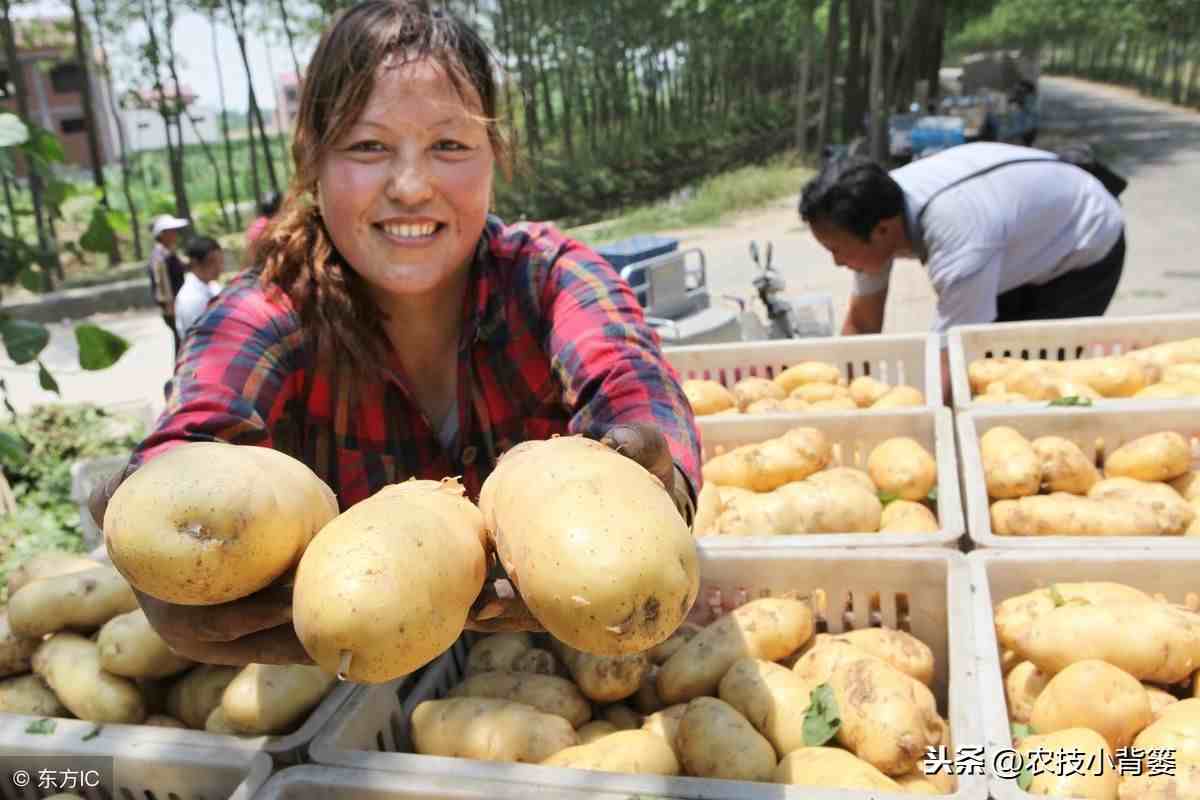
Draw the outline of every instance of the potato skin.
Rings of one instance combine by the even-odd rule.
[[[813,634],[814,622],[811,607],[805,602],[783,598],[760,598],[740,606],[707,626],[675,653],[661,668],[658,674],[658,695],[664,703],[674,704],[715,692],[723,675],[738,658],[751,657],[769,661],[781,659],[799,649]]]
[[[48,717],[58,717],[67,716],[69,712],[41,676],[34,674],[24,674],[0,680],[0,712]]]
[[[1152,597],[1137,589],[1120,583],[1105,581],[1087,582],[1063,582],[1014,596],[998,603],[993,614],[998,639],[1003,649],[1014,650],[1017,642],[1023,640],[1036,619],[1056,609],[1055,592],[1067,603],[1074,601],[1090,605],[1123,605],[1155,602]]]
[[[33,556],[10,572],[7,585],[7,594],[9,598],[25,585],[37,579],[72,573],[103,566],[99,561],[66,552],[52,551]]]
[[[879,533],[937,533],[940,529],[940,524],[934,513],[921,503],[904,500],[896,500],[883,507],[881,514]]]
[[[674,776],[680,773],[680,764],[671,746],[660,737],[648,731],[637,729],[617,731],[587,743],[563,749],[541,762],[545,766],[552,766],[618,772],[626,774],[644,774]]]
[[[1129,674],[1103,661],[1085,660],[1071,664],[1050,679],[1035,700],[1030,718],[1033,729],[1044,734],[1079,727],[1088,728],[1102,734],[1113,751],[1129,746],[1135,736],[1153,720],[1149,700],[1142,684]],[[1096,701],[1097,697],[1105,698],[1103,704]]]
[[[869,376],[860,376],[849,383],[849,392],[858,407],[863,408],[870,407],[888,393],[893,388],[889,385]]]
[[[40,643],[40,639],[20,637],[13,633],[8,620],[8,614],[6,609],[0,609],[0,678],[30,672],[32,655]]]
[[[918,441],[909,437],[895,437],[882,442],[872,450],[868,457],[867,467],[870,477],[881,492],[893,494],[904,500],[917,501],[926,498],[937,482],[937,465],[933,458]]]
[[[699,632],[703,628],[693,623],[684,622],[667,640],[650,649],[647,655],[651,663],[655,665],[660,665],[666,662],[674,653]]]
[[[801,362],[790,366],[775,377],[774,381],[789,394],[797,388],[803,385],[813,383],[827,383],[834,384],[839,383],[842,379],[840,370],[831,364],[813,361],[811,362]]]
[[[191,729],[204,729],[207,719],[215,708],[219,707],[225,689],[240,671],[238,667],[202,664],[194,668],[173,683],[167,693],[166,708],[169,715],[180,720]]]
[[[1148,773],[1127,775],[1122,780],[1117,793],[1118,800],[1175,800],[1200,797],[1200,763],[1177,762],[1174,774],[1152,775]]]
[[[1187,440],[1176,432],[1160,432],[1136,438],[1108,454],[1103,465],[1106,477],[1126,477],[1146,481],[1168,481],[1185,475],[1191,468],[1191,453]]]
[[[985,479],[989,497],[993,499],[1013,499],[1037,494],[1041,484],[1041,461],[1031,444],[1019,431],[1007,426],[998,426],[987,431],[979,438]]]
[[[808,747],[793,751],[780,762],[773,776],[774,783],[828,788],[891,792],[899,793],[904,791],[897,781],[882,773],[871,764],[840,748],[832,747]]]
[[[10,598],[8,606],[8,618],[12,633],[25,638],[37,638],[62,630],[90,631],[98,628],[115,616],[140,608],[131,587],[116,570],[108,566],[40,579],[26,585]]]
[[[718,687],[719,698],[734,708],[771,743],[777,755],[783,756],[804,746],[802,721],[809,707],[812,688],[793,671],[773,662],[744,658],[735,662],[726,673]]]
[[[989,510],[993,531],[998,535],[1061,536],[1163,536],[1164,530],[1153,510],[1142,504],[1127,502],[1114,502],[1060,492],[1050,494],[1025,497],[1016,500],[1004,500],[994,503]]]
[[[738,403],[734,395],[719,382],[708,380],[684,380],[681,386],[696,416],[704,416],[732,409],[737,409]]]
[[[732,388],[732,392],[737,408],[744,412],[753,403],[763,399],[782,400],[787,397],[787,393],[776,383],[770,379],[759,377],[748,377],[737,382]]]
[[[515,671],[516,662],[529,650],[533,648],[533,641],[530,633],[523,632],[506,632],[491,634],[480,639],[469,649],[465,673],[468,677],[479,672],[500,671]]]
[[[416,706],[411,716],[411,729],[414,751],[419,754],[466,758],[487,761],[540,763],[554,754],[580,742],[572,725],[560,716],[542,713],[527,705],[497,698],[461,697],[425,701]]]
[[[745,718],[726,702],[712,697],[699,697],[690,701],[679,723],[676,739],[681,761],[687,774],[698,777],[770,782],[778,764],[773,746]]]
[[[1041,477],[1043,489],[1050,492],[1065,492],[1084,495],[1100,480],[1100,474],[1095,466],[1075,443],[1063,437],[1055,436],[1041,436],[1030,442],[1041,463]]]
[[[1044,689],[1049,680],[1048,676],[1040,672],[1032,662],[1022,661],[1012,668],[1005,677],[1005,691],[1010,721],[1018,723],[1029,723],[1036,700]]]
[[[101,665],[108,672],[130,678],[162,678],[177,674],[189,668],[194,662],[175,654],[153,628],[143,611],[139,609],[114,617],[101,628],[97,641]]]
[[[224,690],[221,702],[221,708],[230,727],[240,733],[257,735],[286,733],[293,729],[302,718],[317,705],[336,681],[336,677],[323,671],[320,667],[298,664],[283,665],[249,664],[243,668]]]
[[[1030,753],[1034,751],[1045,751],[1052,754],[1080,752],[1084,754],[1082,769],[1065,769],[1055,766],[1056,757],[1052,756],[1033,767],[1028,794],[1060,797],[1088,798],[1092,800],[1112,800],[1116,799],[1120,776],[1118,770],[1113,768],[1114,755],[1103,736],[1087,728],[1071,728],[1049,734],[1028,736],[1016,748],[1027,760],[1031,760]]]
[[[617,726],[606,720],[594,720],[579,727],[576,731],[580,745],[588,744],[620,730]]]
[[[1151,512],[1162,535],[1182,535],[1196,518],[1196,512],[1192,505],[1169,486],[1160,482],[1141,481],[1131,478],[1107,478],[1094,484],[1088,493],[1090,499],[1136,504]]]
[[[813,428],[794,428],[784,434],[758,443],[742,445],[707,460],[702,467],[703,480],[723,486],[733,486],[757,492],[769,492],[791,482],[802,480],[824,468],[829,462],[831,453],[830,444],[822,432]]]
[[[553,641],[552,645],[584,696],[598,703],[613,703],[633,697],[651,666],[646,652],[619,656],[598,656],[576,650],[558,641]]]
[[[640,728],[644,722],[643,717],[628,706],[622,703],[613,703],[599,708],[599,716],[620,730],[631,730]]]
[[[131,680],[109,674],[101,668],[98,648],[95,643],[74,633],[58,633],[41,643],[31,662],[35,673],[41,676],[66,708],[77,718],[94,722],[138,724],[144,720],[146,711],[142,696],[137,687]]]
[[[926,685],[932,687],[934,668],[934,656],[929,646],[913,635],[900,630],[871,627],[840,633],[833,637],[836,640],[846,642],[885,661],[895,668]]]
[[[1163,709],[1157,719],[1140,731],[1133,740],[1133,747],[1138,748],[1144,752],[1153,749],[1161,749],[1173,751],[1175,760],[1179,766],[1185,763],[1200,764],[1200,699],[1191,698],[1172,704]]]
[[[905,385],[900,385],[892,388],[871,405],[871,409],[880,409],[910,407],[925,405],[925,398],[922,392],[912,387]]]
[[[448,697],[487,697],[505,699],[526,704],[544,713],[554,714],[568,720],[576,729],[591,719],[591,705],[572,681],[554,676],[540,674],[496,671],[475,674],[456,686],[449,692]]]

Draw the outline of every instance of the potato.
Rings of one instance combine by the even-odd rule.
[[[866,471],[851,467],[832,467],[813,474],[805,479],[807,483],[818,486],[834,486],[849,485],[856,486],[872,494],[876,494],[878,490],[870,475]]]
[[[1001,672],[1003,676],[1008,676],[1011,672],[1022,660],[1014,651],[1006,649],[1001,652],[1000,659]]]
[[[358,683],[381,683],[412,673],[448,649],[462,633],[470,611],[483,586],[488,567],[487,543],[482,514],[465,496],[465,489],[455,478],[441,481],[411,480],[387,486],[332,520],[315,536],[302,556],[296,573],[293,600],[293,626],[308,655],[329,675],[340,674]],[[392,590],[400,583],[407,587],[402,598]]]
[[[1149,375],[1138,361],[1127,357],[1100,357],[1063,362],[1063,377],[1088,385],[1104,397],[1115,398],[1126,398],[1134,395],[1147,384]]]
[[[996,357],[998,358],[977,359],[969,363],[967,369],[969,383],[973,394],[980,394],[985,392],[988,386],[993,383],[1005,381],[1010,373],[1026,362],[1019,358],[1005,357]]]
[[[203,730],[211,733],[223,735],[243,735],[231,726],[228,719],[225,714],[223,707],[217,706],[210,713],[203,726]]]
[[[726,504],[715,526],[721,535],[753,536],[824,533],[876,532],[882,515],[882,504],[877,496],[854,483],[843,480],[839,482],[819,482],[799,481],[787,484],[771,492],[733,496]]]
[[[755,401],[746,406],[742,413],[747,414],[754,414],[777,413],[787,410],[784,406],[783,401],[771,398],[765,398]],[[800,401],[794,401],[799,403]]]
[[[1153,364],[1165,368],[1173,364],[1193,363],[1200,361],[1200,337],[1190,339],[1169,341],[1128,351],[1125,356],[1143,363]]]
[[[527,673],[546,675],[565,676],[566,672],[557,659],[550,651],[539,648],[531,648],[514,661],[512,672]]]
[[[1107,477],[1127,477],[1145,481],[1168,481],[1186,475],[1191,470],[1191,453],[1189,444],[1183,436],[1174,432],[1161,432],[1140,437],[1126,443],[1107,455],[1104,464],[1104,472]]]
[[[601,443],[581,436],[561,436],[547,440],[525,442],[505,452],[482,486],[478,504],[500,561],[531,613],[553,637],[574,648],[591,654],[615,656],[642,652],[666,640],[684,620],[699,592],[699,560],[694,537],[660,481],[636,462]]]
[[[800,385],[790,392],[786,397],[802,400],[809,403],[815,403],[834,400],[852,399],[848,389],[841,385],[830,383],[811,383]],[[850,406],[857,409],[857,403]]]
[[[644,719],[641,728],[663,738],[675,751],[678,757],[677,735],[679,724],[688,707],[688,703],[679,703],[649,715]]]
[[[13,633],[9,623],[7,610],[0,608],[0,678],[23,673],[30,671],[32,655],[40,643],[40,639],[20,637]]]
[[[1042,362],[1027,362],[1006,373],[1003,383],[1006,390],[1018,393],[1034,401],[1045,401],[1054,399],[1058,395],[1053,384],[1062,377],[1057,367],[1050,367]]]
[[[553,641],[552,645],[584,696],[599,703],[612,703],[631,697],[636,693],[643,679],[650,668],[650,662],[646,653],[636,653],[620,656],[598,656],[576,650],[561,642]]]
[[[679,649],[703,628],[693,623],[684,622],[667,640],[648,651],[647,656],[652,664],[659,665],[664,663]]]
[[[102,669],[97,645],[77,633],[58,633],[41,643],[32,658],[32,671],[41,676],[66,708],[77,718],[93,722],[137,724],[145,718],[146,712],[142,696],[133,682],[125,678],[109,674]],[[36,583],[23,587],[22,592],[36,588]]]
[[[144,612],[140,609],[113,617],[101,628],[97,641],[101,666],[110,673],[133,678],[160,678],[175,675],[189,668],[194,662],[175,654],[151,625]]]
[[[1200,382],[1200,363],[1180,363],[1166,366],[1162,371],[1161,380],[1163,384]]]
[[[236,667],[203,664],[193,669],[171,685],[167,695],[166,708],[169,715],[180,720],[191,729],[204,729],[206,721],[214,709],[220,706],[222,697],[226,688],[238,674],[240,669]]]
[[[939,795],[949,793],[918,771],[902,776],[898,776],[895,780],[903,793],[926,795]]]
[[[1022,740],[1017,749],[1030,765],[1031,779],[1027,792],[1036,795],[1051,795],[1055,797],[1087,798],[1091,800],[1115,800],[1121,775],[1113,766],[1115,757],[1104,737],[1088,728],[1071,728],[1049,734],[1029,736]],[[1049,754],[1035,762],[1030,754],[1036,751]],[[1082,764],[1070,755],[1074,753],[1083,753]]]
[[[1157,719],[1166,708],[1175,703],[1180,702],[1178,698],[1166,691],[1158,687],[1148,684],[1143,684],[1147,694],[1153,718]]]
[[[39,638],[47,634],[68,629],[85,632],[97,629],[116,615],[135,610],[139,607],[132,589],[122,576],[112,567],[103,566],[92,569],[40,579],[27,584],[10,597],[8,607],[8,620],[13,634],[26,638]]]
[[[702,416],[737,408],[738,404],[734,395],[720,383],[710,380],[685,380],[682,384],[682,388],[696,416]]]
[[[757,401],[766,399],[777,400],[782,400],[788,395],[780,386],[770,379],[759,377],[748,377],[737,382],[732,389],[732,393],[738,408],[745,411],[748,406]]]
[[[533,648],[533,641],[531,635],[525,632],[505,632],[492,634],[479,639],[469,650],[465,673],[469,676],[479,672],[515,670],[516,663],[527,651]]]
[[[1192,470],[1170,481],[1171,487],[1177,491],[1186,500],[1192,501],[1200,498],[1200,472]]]
[[[902,786],[867,762],[844,750],[834,747],[808,747],[793,751],[780,762],[773,776],[774,783],[840,789],[891,792],[904,792]]]
[[[979,405],[1002,405],[1024,403],[1030,402],[1030,399],[1024,395],[1019,393],[1003,391],[1005,392],[991,392],[984,394],[980,394],[973,398],[972,402]]]
[[[814,383],[838,384],[842,379],[841,373],[839,369],[831,364],[819,362],[802,362],[789,367],[774,378],[775,382],[789,394],[801,385]]]
[[[881,492],[898,496],[902,499],[914,501],[925,499],[936,484],[937,478],[937,465],[933,458],[920,443],[909,437],[895,437],[882,442],[872,450],[868,458],[867,466],[870,477]]]
[[[680,774],[680,765],[672,747],[660,737],[648,731],[638,729],[618,731],[602,737],[592,742],[563,749],[543,761],[541,765],[625,773],[674,776]]]
[[[157,714],[146,717],[142,724],[157,727],[163,727],[181,729],[187,729],[186,725],[180,721],[172,717],[165,715]]]
[[[476,673],[451,689],[447,697],[486,697],[511,700],[531,706],[544,713],[554,714],[568,720],[576,729],[591,719],[591,705],[572,681],[554,676],[526,673],[498,672]]]
[[[1150,703],[1144,688],[1138,680],[1115,666],[1099,660],[1083,660],[1071,664],[1053,676],[1037,696],[1029,719],[1033,729],[1043,734],[1080,727],[1092,729],[1104,736],[1113,752],[1128,746],[1136,735],[1152,721]],[[1104,698],[1104,703],[1096,702],[1097,697]]]
[[[940,529],[940,525],[934,513],[921,503],[905,500],[894,500],[882,508],[879,530],[880,533],[937,533]]]
[[[849,389],[850,396],[859,408],[868,408],[888,393],[892,387],[888,384],[877,380],[869,376],[861,376],[850,382]]]
[[[1042,436],[1033,440],[1031,444],[1041,463],[1041,481],[1042,489],[1051,492],[1067,492],[1075,494],[1085,495],[1100,479],[1099,471],[1074,442],[1059,436]]]
[[[1119,786],[1117,797],[1121,800],[1189,800],[1200,797],[1200,764],[1190,763],[1178,763],[1166,774],[1152,774],[1148,771],[1144,771],[1140,774],[1126,774]]]
[[[420,702],[412,712],[411,728],[414,751],[419,754],[504,762],[539,763],[560,751],[579,744],[575,730],[568,721],[556,715],[545,714],[527,705],[497,698],[461,697]]]
[[[808,402],[808,407],[814,410],[858,410],[858,407],[850,397],[846,396]],[[795,399],[789,397],[789,401]]]
[[[1010,720],[1017,723],[1029,723],[1036,700],[1050,679],[1037,669],[1036,665],[1028,661],[1022,661],[1012,668],[1007,674],[1004,681],[1008,712]]]
[[[707,626],[675,653],[660,669],[657,680],[658,695],[666,704],[674,704],[715,692],[721,679],[732,664],[740,658],[749,657],[772,661],[785,657],[801,647],[813,635],[814,621],[811,607],[805,602],[783,598],[760,598],[740,606]]]
[[[718,687],[719,698],[734,708],[760,733],[771,743],[777,755],[783,756],[805,746],[803,721],[809,707],[812,687],[791,670],[773,662],[744,657],[735,662],[725,674]]]
[[[1133,397],[1137,399],[1168,399],[1191,398],[1200,395],[1200,380],[1176,380],[1174,381],[1150,385],[1138,391]]]
[[[844,632],[832,637],[836,641],[845,642],[889,663],[893,667],[926,685],[932,687],[934,671],[934,657],[931,649],[922,641],[911,634],[899,630],[873,627]]]
[[[771,744],[734,708],[720,699],[705,696],[692,699],[679,723],[676,740],[681,762],[687,774],[696,777],[754,781],[771,781],[777,765],[776,754]]]
[[[924,406],[925,398],[922,392],[910,386],[895,386],[869,407],[875,410],[894,408]]]
[[[634,711],[626,705],[621,703],[615,703],[604,706],[598,710],[599,716],[620,730],[629,730],[641,728],[644,720],[641,715]]]
[[[649,715],[663,709],[665,705],[657,695],[657,677],[658,667],[653,664],[644,676],[638,689],[633,698],[634,707],[641,715]]]
[[[794,428],[786,433],[759,443],[743,445],[709,459],[702,467],[704,481],[726,486],[734,486],[758,492],[767,492],[794,481],[800,481],[825,467],[829,462],[831,451],[830,444],[822,432],[813,428]]]
[[[1112,606],[1068,604],[1053,609],[1035,619],[1022,637],[1012,643],[1013,648],[1047,674],[1054,675],[1079,661],[1102,660],[1128,673],[1138,680],[1164,684],[1178,683],[1190,677],[1200,662],[1200,615],[1158,602]]]
[[[698,537],[717,535],[717,522],[724,509],[724,503],[719,486],[710,482],[705,482],[697,495],[696,508],[692,524],[692,534]]]
[[[76,554],[59,551],[48,551],[33,556],[16,567],[9,574],[7,585],[7,594],[9,598],[25,585],[37,579],[78,572],[103,566],[100,562]]]
[[[241,733],[260,735],[274,735],[292,731],[305,715],[318,705],[336,681],[336,677],[315,666],[296,664],[283,665],[249,664],[243,668],[224,690],[221,703],[225,718],[233,729]]]
[[[989,509],[994,533],[998,535],[1114,536],[1157,536],[1166,533],[1154,512],[1144,505],[1127,502],[1117,502],[1081,497],[1063,492],[1056,492],[1049,495],[1039,495],[997,502]]]
[[[0,713],[20,714],[44,717],[63,717],[68,715],[68,711],[51,688],[46,683],[41,676],[33,674],[25,674],[0,680]]]
[[[1148,751],[1154,749],[1173,753],[1177,764],[1189,763],[1200,764],[1200,699],[1194,698],[1180,701],[1163,709],[1158,718],[1142,728],[1132,740],[1134,748],[1144,754]]]
[[[819,634],[811,641],[811,646],[794,664],[793,671],[807,684],[815,687],[829,682],[834,674],[853,661],[865,658],[877,658],[864,650],[829,634]]]
[[[1031,444],[1019,431],[1007,426],[998,426],[988,430],[979,439],[988,497],[995,499],[1013,499],[1037,494],[1041,484],[1041,461]]]
[[[578,728],[576,732],[581,745],[590,743],[620,730],[617,726],[606,720],[593,720]]]
[[[1164,535],[1182,535],[1196,518],[1196,510],[1172,488],[1164,483],[1143,481],[1130,478],[1108,478],[1095,484],[1088,493],[1089,498],[1130,503],[1144,507],[1154,515],[1156,525]]]
[[[266,447],[212,442],[190,442],[179,445],[150,460],[119,485],[106,510],[103,528],[108,551],[114,566],[134,587],[162,601],[188,605],[216,604],[240,599],[271,584],[295,566],[314,535],[338,514],[337,501],[329,487],[299,460]]]
[[[1016,642],[1027,637],[1030,628],[1036,619],[1054,610],[1060,600],[1065,603],[1079,603],[1095,605],[1123,605],[1155,602],[1153,598],[1138,589],[1117,582],[1095,581],[1091,582],[1062,582],[1011,597],[997,604],[994,615],[995,626],[998,639],[1003,649],[1014,650]]]

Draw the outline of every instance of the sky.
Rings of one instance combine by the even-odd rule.
[[[177,15],[174,42],[180,63],[180,81],[198,96],[197,104],[219,109],[218,64],[223,78],[228,110],[247,111],[247,82],[236,40],[231,28],[217,25],[217,59],[214,60],[211,37],[212,30],[205,16],[189,13]],[[261,107],[274,107],[273,75],[294,72],[292,57],[285,41],[269,42],[262,36],[249,36],[248,41],[248,55],[257,98]],[[70,14],[67,3],[42,0],[31,5],[14,7],[14,16],[65,16]],[[108,42],[114,61],[114,77],[118,90],[124,89],[138,74],[128,62],[120,60],[118,49]],[[297,42],[297,55],[302,66],[315,45],[314,42]],[[130,35],[140,37],[141,29],[140,25],[130,27]]]

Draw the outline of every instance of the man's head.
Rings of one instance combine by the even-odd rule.
[[[892,259],[909,245],[904,222],[904,198],[902,189],[883,167],[864,157],[851,157],[846,159],[829,161],[817,176],[803,187],[798,212],[821,245],[832,253],[835,264],[865,273],[879,273]]]
[[[215,280],[220,276],[224,263],[224,255],[220,244],[215,240],[206,236],[198,236],[189,241],[186,250],[191,270],[198,278],[206,283]]]
[[[156,217],[153,221],[151,229],[152,237],[169,249],[173,250],[178,242],[179,232],[190,224],[188,220],[167,214],[163,214]]]

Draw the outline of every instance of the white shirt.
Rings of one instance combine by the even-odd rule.
[[[211,299],[220,293],[221,288],[219,282],[213,281],[206,284],[193,273],[189,271],[185,276],[184,282],[175,300],[175,320],[176,330],[181,340],[185,338],[189,329],[204,313]]]
[[[1095,177],[1045,151],[996,143],[974,143],[955,147],[889,172],[903,189],[907,206],[906,221],[915,252],[923,259],[938,297],[936,332],[943,333],[952,326],[993,322],[997,315],[997,295],[1026,284],[1041,285],[1065,273],[1100,261],[1117,242],[1125,226],[1120,204]],[[1047,163],[1025,163],[999,167],[937,195],[920,220],[918,216],[935,191],[994,163],[1039,157]],[[890,266],[878,275],[855,274],[855,294],[875,294],[887,287]]]

